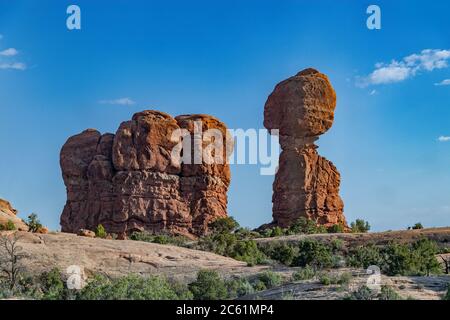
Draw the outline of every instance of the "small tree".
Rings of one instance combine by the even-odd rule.
[[[225,218],[220,218],[210,223],[209,226],[213,233],[231,233],[235,231],[239,228],[239,225],[237,221],[232,217],[227,217]]]
[[[412,227],[413,230],[417,230],[422,229],[424,228],[422,224],[419,222],[417,223],[413,226]]]
[[[444,265],[445,272],[444,270],[445,274],[450,274],[450,257],[446,257],[441,255],[439,256],[442,260]]]
[[[27,219],[27,226],[29,227],[29,231],[34,233],[39,231],[43,227],[39,220],[37,214],[35,213],[33,213],[29,215]]]
[[[6,279],[9,284],[11,290],[14,289],[20,277],[20,274],[23,272],[24,268],[20,261],[28,256],[23,252],[23,248],[17,244],[20,239],[20,237],[15,234],[11,236],[4,236],[0,238],[0,271],[2,275]]]
[[[195,300],[219,300],[227,298],[227,289],[226,285],[224,281],[216,271],[212,270],[200,270],[197,275],[197,280],[189,284],[189,288],[193,295]]]
[[[102,226],[104,225],[99,224],[96,229],[95,233],[97,238],[103,238],[103,239],[107,237],[107,233],[104,227]]]
[[[16,227],[13,221],[12,220],[8,220],[5,227],[7,229],[5,230],[11,231],[16,230]]]
[[[353,221],[351,224],[351,229],[353,233],[365,233],[369,231],[370,229],[370,225],[368,222],[361,219],[356,219],[354,223]]]

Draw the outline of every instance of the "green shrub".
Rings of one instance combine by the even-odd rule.
[[[353,233],[367,233],[370,229],[370,225],[368,222],[361,219],[356,219],[356,221],[351,223],[350,226]]]
[[[327,232],[326,228],[322,226],[319,226],[313,221],[304,217],[300,217],[300,218],[296,220],[294,224],[291,225],[287,231],[288,234],[308,234],[325,233]]]
[[[375,300],[377,296],[377,294],[366,286],[365,285],[360,287],[355,291],[354,291],[349,295],[344,299],[346,300]]]
[[[285,234],[285,230],[278,226],[275,226],[272,230],[272,232],[271,237],[275,237],[282,236]]]
[[[335,274],[331,274],[323,273],[319,275],[319,280],[321,284],[326,285],[337,285],[335,284],[342,285],[348,285],[351,279],[351,274],[349,273]]]
[[[2,224],[0,224],[0,231],[2,231],[6,230],[6,226]]]
[[[68,290],[60,272],[58,268],[55,268],[48,272],[45,272],[41,275],[39,280],[42,292],[42,300],[63,300],[67,298],[68,294]]]
[[[5,226],[5,229],[9,231],[13,231],[16,230],[16,227],[13,221],[12,220],[8,220]]]
[[[255,290],[252,285],[248,280],[249,279],[241,278],[235,278],[227,281],[226,280],[226,285],[229,299],[230,298],[235,298],[243,296],[254,293],[256,291]]]
[[[235,233],[236,237],[240,240],[246,240],[253,239],[261,237],[261,236],[258,232],[251,230],[247,228],[240,228],[235,231]]]
[[[267,289],[266,285],[265,284],[265,283],[258,279],[254,280],[256,281],[253,281],[252,285],[254,289],[256,292],[261,291],[263,291]]]
[[[220,218],[214,221],[209,224],[209,227],[213,233],[231,233],[235,231],[239,228],[239,225],[237,221],[232,217],[227,217],[223,218]]]
[[[102,226],[104,225],[99,224],[96,229],[95,232],[96,237],[100,238],[104,238],[103,239],[107,237],[107,233],[104,227]]]
[[[165,234],[155,234],[145,231],[141,231],[137,232],[133,232],[130,236],[131,240],[147,242],[153,243],[164,244],[169,244],[179,246],[183,246],[187,245],[185,244],[190,240],[185,237],[181,236],[176,236]]]
[[[374,245],[369,245],[365,247],[359,247],[351,252],[347,259],[348,266],[366,268],[371,265],[377,265],[385,273],[389,275],[423,275],[438,274],[442,272],[441,267],[436,258],[438,252],[438,248],[435,242],[427,239],[421,239],[412,244],[391,243],[380,249]]]
[[[332,251],[330,247],[322,243],[315,240],[306,239],[299,242],[298,246],[299,252],[297,256],[293,261],[293,265],[296,266],[304,267],[308,265],[317,269],[321,269],[335,266]]]
[[[189,288],[192,293],[195,300],[217,300],[226,299],[228,295],[228,291],[226,285],[224,281],[219,275],[216,271],[210,270],[202,270],[198,272],[196,281],[189,284]]]
[[[365,246],[360,246],[350,252],[347,258],[347,264],[352,267],[367,268],[371,265],[376,265],[381,267],[383,263],[383,258],[379,248],[373,244],[369,244]]]
[[[261,247],[261,249],[264,253],[267,256],[271,259],[279,262],[287,266],[290,266],[298,255],[298,247],[291,245],[292,244],[273,242],[275,243],[270,243]]]
[[[279,274],[272,271],[266,271],[264,272],[259,274],[257,278],[260,281],[265,285],[265,288],[269,289],[277,286],[281,284],[282,282],[282,276]]]
[[[411,229],[416,230],[423,229],[424,228],[422,224],[419,222],[415,224],[411,227],[413,228]]]
[[[316,273],[314,269],[308,265],[303,268],[293,273],[292,276],[293,281],[300,281],[313,279],[315,277]]]
[[[390,286],[384,285],[381,287],[381,291],[378,295],[378,299],[381,300],[401,300],[401,298],[399,294],[393,289]]]
[[[128,275],[128,276],[116,279],[109,279],[103,276],[96,275],[78,294],[76,299],[85,300],[172,300],[180,298],[167,280],[163,278],[155,276],[147,277],[143,277],[135,275]],[[186,296],[182,296],[181,298],[186,298]]]
[[[43,226],[40,222],[38,218],[37,214],[33,213],[28,216],[27,221],[26,223],[29,228],[29,231],[34,233],[39,231]]]
[[[412,254],[415,265],[415,274],[420,275],[424,275],[428,276],[431,274],[437,274],[442,273],[441,266],[436,257],[439,251],[439,249],[436,242],[424,238],[419,240],[412,244]]]
[[[331,227],[327,228],[327,232],[330,233],[344,233],[345,231],[345,227],[341,224],[337,224],[333,225]]]
[[[263,263],[266,257],[259,249],[256,242],[253,240],[241,240],[236,242],[229,256],[237,260],[246,262],[250,266]]]

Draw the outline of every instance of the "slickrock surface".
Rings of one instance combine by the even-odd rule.
[[[113,277],[122,277],[130,274],[151,275],[159,275],[192,281],[200,269],[214,269],[225,276],[238,275],[245,275],[257,273],[267,268],[262,266],[254,267],[247,267],[245,263],[211,253],[174,246],[127,240],[122,241],[83,237],[74,234],[64,233],[37,234],[25,232],[15,233],[20,237],[18,242],[28,256],[24,263],[27,272],[38,274],[56,267],[65,272],[69,266],[75,265],[81,267],[88,278],[94,274],[103,274]],[[0,232],[0,236],[12,234],[10,232]]]
[[[1,199],[0,200],[0,225],[4,226],[10,221],[14,224],[16,229],[19,230],[24,231],[28,231],[28,227],[23,220],[17,217],[17,210],[14,209],[8,201]]]
[[[100,134],[97,130],[89,129],[68,139],[61,151],[60,162],[63,176],[67,191],[67,201],[61,217],[62,231],[75,233],[82,229],[94,230],[101,223],[108,232],[118,234],[122,237],[134,231],[164,231],[191,237],[206,234],[208,223],[218,218],[227,216],[227,192],[230,181],[230,170],[226,160],[233,148],[225,125],[217,119],[208,115],[185,115],[174,118],[163,112],[148,110],[135,114],[130,121],[123,122],[115,134]],[[180,140],[173,135],[176,130],[185,130],[187,136],[182,139],[191,139],[192,150],[200,144],[204,147],[208,147],[213,139],[193,131],[196,125],[205,131],[209,129],[215,129],[222,134],[223,163],[215,162],[211,164],[200,157],[200,162],[186,163],[179,161],[173,161],[172,152]],[[215,157],[214,148],[203,150],[204,155]],[[183,150],[175,148],[181,156]]]
[[[340,175],[333,163],[318,154],[314,143],[320,135],[330,129],[333,123],[336,103],[336,94],[327,77],[314,69],[306,69],[294,76],[278,84],[267,100],[264,110],[264,125],[269,131],[274,129],[279,130],[279,135],[282,152],[280,156],[279,167],[273,186],[273,224],[283,227],[288,227],[300,217],[305,217],[314,221],[321,225],[330,226],[337,224],[347,226],[343,211],[344,205],[339,195]]]

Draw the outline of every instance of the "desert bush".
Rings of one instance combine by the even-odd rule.
[[[241,278],[234,278],[227,281],[226,280],[226,285],[229,299],[230,298],[235,298],[254,293],[256,291],[255,290],[252,285],[248,280],[249,279]]]
[[[282,276],[278,273],[269,270],[261,273],[257,275],[256,279],[256,283],[260,282],[265,286],[263,286],[265,289],[269,289],[277,286],[282,284],[283,280]]]
[[[282,276],[279,274],[272,271],[265,271],[265,272],[258,274],[257,279],[263,283],[265,287],[265,288],[269,289],[277,286],[281,284],[282,282]]]
[[[179,246],[186,246],[186,243],[190,240],[185,237],[181,236],[177,236],[166,234],[155,234],[145,231],[139,231],[141,232],[136,231],[131,234],[130,237],[131,240],[147,242],[154,243],[163,244],[167,244]]]
[[[24,271],[24,266],[22,262],[27,256],[23,251],[22,247],[19,244],[20,236],[15,235],[3,236],[0,239],[0,278],[4,278],[4,281],[9,285],[9,289],[12,291],[14,290]]]
[[[240,240],[246,240],[253,239],[261,237],[261,233],[260,235],[257,231],[250,230],[249,228],[240,228],[235,231],[235,233],[236,237]]]
[[[39,278],[39,282],[42,293],[41,299],[46,300],[65,300],[68,296],[68,290],[60,272],[58,268],[55,268],[47,272],[42,273]]]
[[[381,291],[377,296],[379,300],[400,300],[402,299],[400,295],[392,288],[390,286],[384,285],[381,287]]]
[[[219,275],[216,271],[210,270],[200,270],[197,275],[197,279],[193,282],[189,284],[189,288],[192,293],[195,300],[217,300],[226,299],[228,296],[228,291],[226,285],[224,281]]]
[[[332,227],[327,228],[327,232],[330,233],[344,233],[345,231],[345,229],[343,225],[341,224],[335,224],[331,226]]]
[[[326,285],[348,285],[351,279],[351,275],[352,274],[344,272],[346,273],[339,274],[335,274],[321,273],[319,276],[319,280],[321,284]]]
[[[368,222],[361,219],[356,219],[355,222],[350,223],[351,231],[354,233],[367,233],[370,229],[370,225]]]
[[[297,219],[294,224],[291,225],[287,231],[288,234],[308,234],[325,233],[327,232],[326,228],[322,226],[319,226],[313,221],[304,217],[300,217],[302,218]]]
[[[236,242],[229,256],[237,260],[246,262],[250,266],[263,263],[266,259],[265,255],[258,249],[257,243],[253,240],[241,240]]]
[[[12,220],[8,220],[5,226],[5,230],[12,231],[16,230],[16,227],[13,221]]]
[[[290,244],[284,243],[275,242],[271,243],[261,246],[260,248],[265,255],[271,259],[279,262],[289,267],[293,262],[293,261],[298,255],[298,247]]]
[[[377,296],[377,294],[369,288],[367,286],[363,285],[356,290],[350,293],[348,296],[343,299],[347,300],[375,300]]]
[[[308,265],[304,267],[297,271],[292,274],[292,280],[295,281],[300,281],[313,279],[315,277],[316,273],[314,269]]]
[[[424,238],[419,240],[412,244],[412,254],[415,266],[415,271],[414,269],[416,275],[424,275],[428,276],[431,274],[438,274],[442,272],[441,266],[436,258],[436,256],[439,251],[437,244],[433,241]]]
[[[209,227],[213,233],[231,233],[235,231],[239,228],[239,225],[237,221],[232,217],[227,217],[223,218],[220,218],[214,221],[209,224]]]
[[[40,222],[36,213],[33,213],[28,216],[26,223],[29,229],[29,231],[34,233],[39,231],[39,230],[43,228],[43,226]]]
[[[331,247],[315,240],[306,239],[308,240],[303,240],[298,243],[298,247],[299,253],[295,258],[292,264],[296,266],[304,267],[308,265],[316,269],[321,269],[335,266],[332,252]]]
[[[367,268],[371,265],[375,265],[380,266],[383,264],[383,258],[379,248],[373,244],[369,244],[365,246],[358,247],[351,251],[347,257],[347,263],[349,266],[363,268]]]
[[[411,229],[416,230],[423,229],[424,228],[422,224],[419,222],[415,224],[411,227],[413,228]]]
[[[100,238],[104,238],[103,239],[107,237],[107,233],[103,225],[99,224],[96,229],[95,232],[96,237]]]
[[[143,277],[136,275],[128,275],[128,276],[116,279],[109,279],[104,276],[96,275],[77,295],[77,299],[84,300],[170,300],[179,299],[179,297],[174,289],[167,280],[161,277],[154,276],[148,277]]]
[[[442,272],[441,267],[436,258],[438,252],[438,248],[435,242],[427,239],[421,239],[411,244],[402,244],[393,242],[380,249],[374,245],[370,245],[363,247],[359,247],[355,250],[351,252],[347,258],[347,264],[354,267],[361,267],[366,268],[371,265],[377,265],[383,273],[390,275],[423,275],[438,274]]]

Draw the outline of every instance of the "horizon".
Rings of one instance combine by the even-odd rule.
[[[10,202],[22,218],[33,212],[38,214],[42,223],[54,230],[59,228],[59,219],[67,196],[59,164],[59,151],[69,137],[90,128],[112,133],[135,113],[147,109],[155,109],[172,115],[206,113],[218,118],[231,129],[263,129],[264,103],[276,84],[304,69],[312,67],[327,75],[337,94],[337,103],[334,125],[318,141],[319,153],[335,164],[341,174],[341,196],[345,204],[344,213],[349,223],[357,219],[368,220],[373,231],[404,229],[420,221],[426,227],[450,226],[450,64],[449,21],[450,3],[444,1],[413,6],[406,1],[378,1],[383,17],[382,30],[368,30],[366,24],[368,3],[361,1],[352,6],[328,1],[306,2],[287,1],[281,4],[274,1],[250,1],[244,4],[226,1],[159,4],[137,1],[133,3],[119,2],[113,7],[87,1],[77,1],[83,16],[81,30],[67,30],[66,23],[68,1],[48,1],[36,3],[31,1],[0,2],[0,117],[4,120],[0,129],[0,145],[4,154],[0,159],[0,197]],[[255,228],[272,220],[272,186],[274,175],[260,176],[261,165],[233,165],[231,169],[231,183],[228,195],[228,211],[242,226]]]

